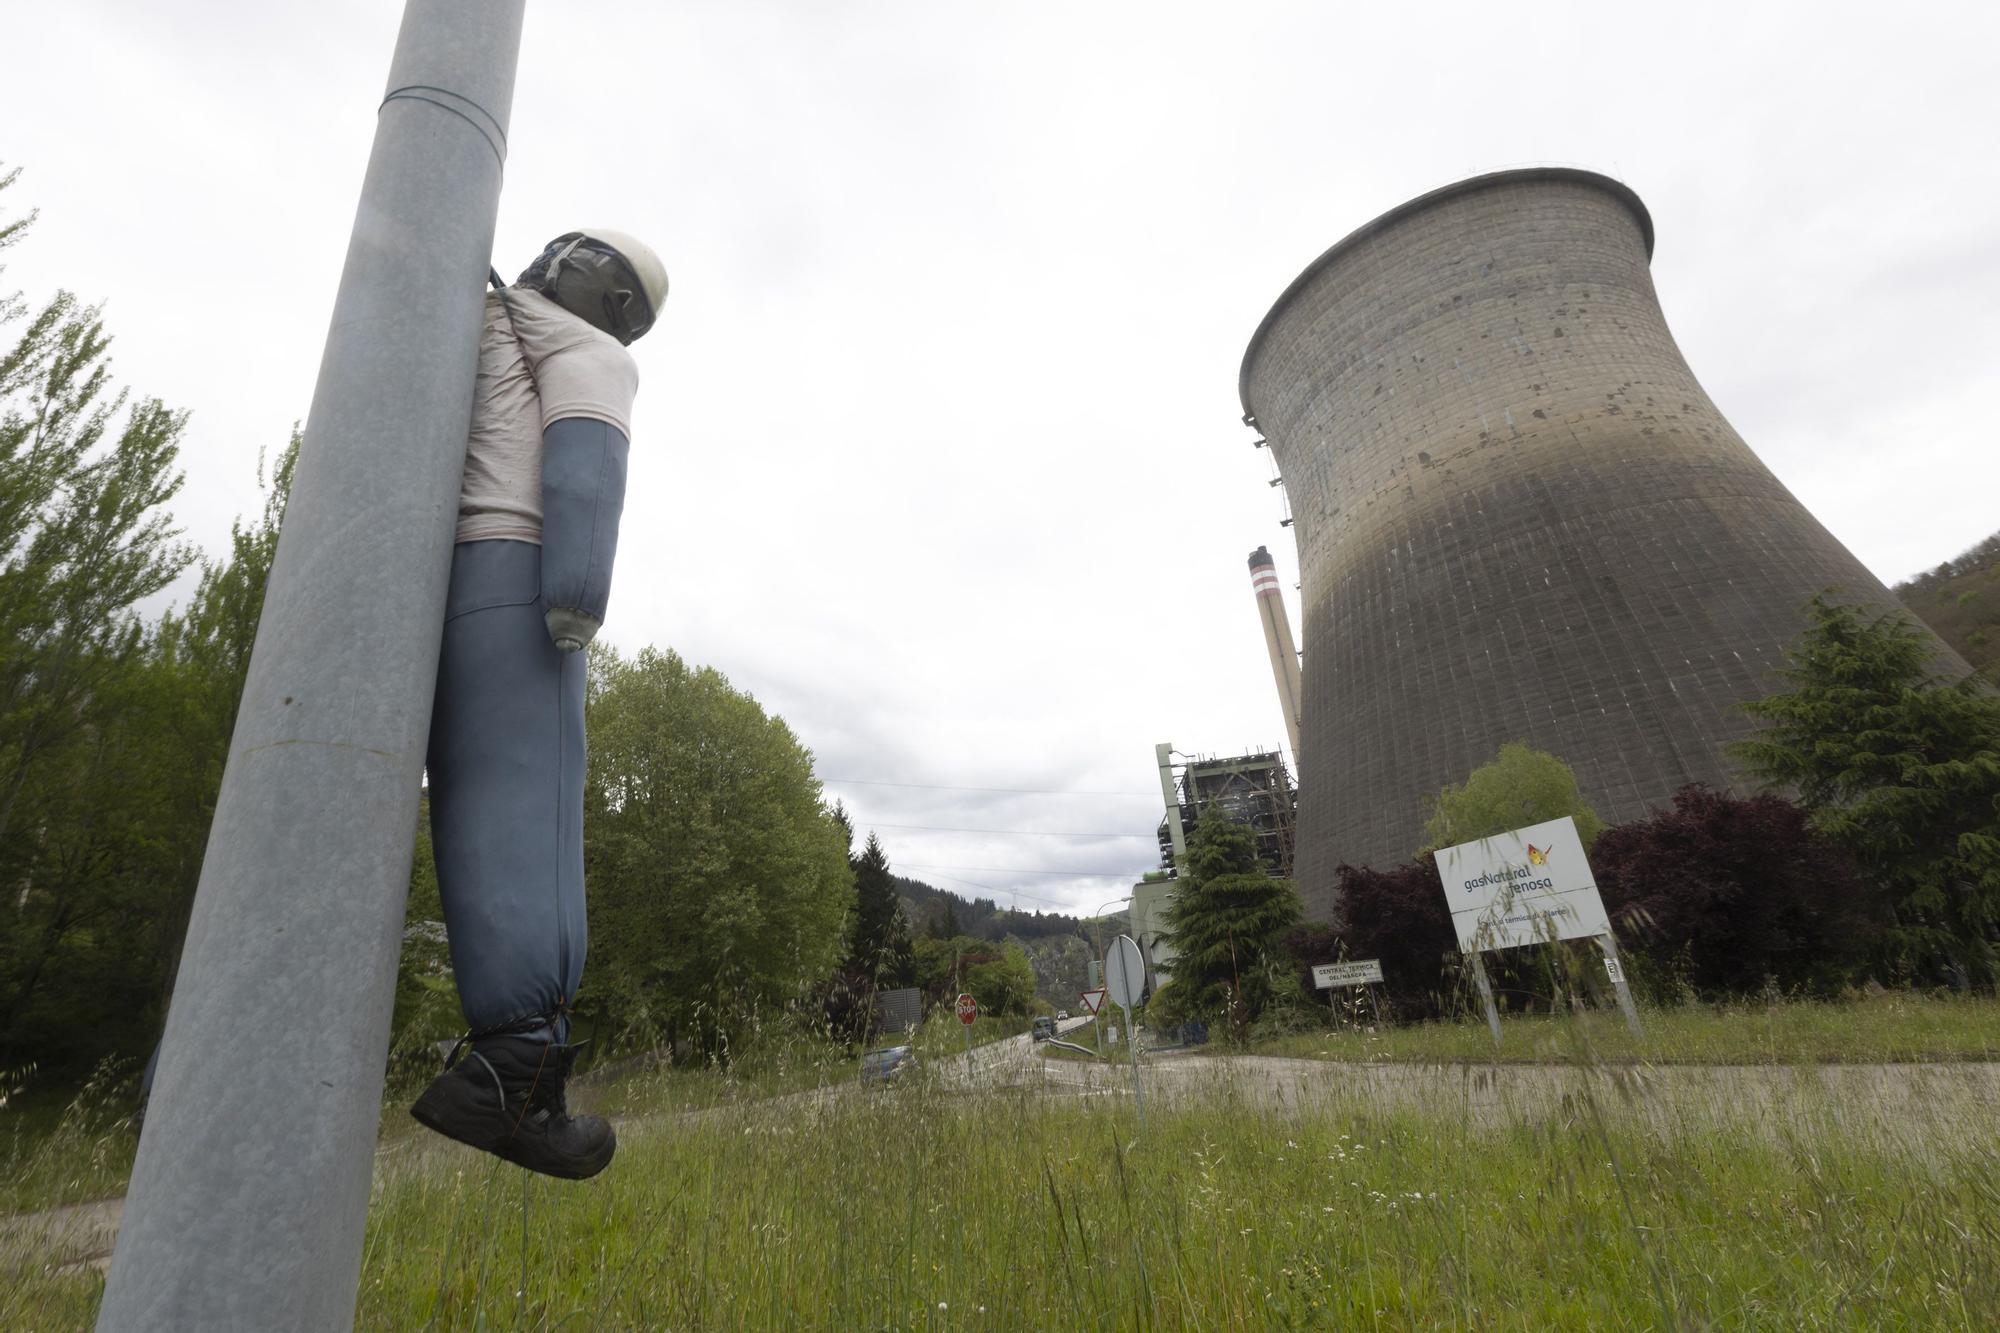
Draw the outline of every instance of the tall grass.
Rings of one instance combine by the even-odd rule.
[[[1336,1094],[1278,1105],[1227,1079],[1151,1107],[1143,1135],[1119,1097],[1059,1098],[1034,1090],[954,1094],[942,1078],[871,1096],[846,1088],[836,1095],[628,1121],[613,1169],[580,1186],[547,1182],[450,1146],[381,1161],[361,1283],[359,1325],[401,1328],[1231,1328],[1983,1327],[2000,1305],[2000,1163],[1989,1135],[1942,1134],[1919,1117],[1888,1133],[1862,1133],[1832,1098],[1794,1105],[1785,1117],[1736,1118],[1727,1107],[1684,1115],[1664,1134],[1633,1113],[1601,1076],[1575,1072],[1576,1091],[1553,1111],[1487,1123],[1440,1097],[1428,1108],[1388,1111]],[[92,1316],[97,1278],[13,1268],[0,1324],[83,1328]]]
[[[1793,1000],[1642,1007],[1643,1036],[1633,1037],[1615,1009],[1559,1014],[1504,1014],[1502,1042],[1496,1047],[1482,1018],[1475,1014],[1451,1021],[1394,1025],[1377,1021],[1365,1007],[1357,1018],[1350,1009],[1335,1022],[1324,1009],[1294,1016],[1251,1044],[1256,1053],[1326,1059],[1437,1062],[1539,1062],[1642,1061],[1654,1064],[1874,1063],[1955,1060],[2000,1060],[2000,998],[1887,991],[1842,1001]]]
[[[97,1067],[79,1090],[34,1088],[31,1068],[0,1079],[0,1217],[78,1203],[122,1192],[138,1142],[129,1091],[136,1075],[129,1062],[107,1061]]]
[[[636,1071],[596,1092],[621,1117],[619,1158],[602,1178],[576,1185],[535,1178],[427,1135],[396,1137],[379,1154],[356,1319],[363,1328],[1660,1328],[1987,1328],[2000,1307],[2000,1177],[1992,1070],[1986,1066],[1642,1069],[1563,1056],[1618,1032],[1615,1013],[1548,1034],[1536,1067],[1433,1069],[1418,1061],[1347,1070],[1270,1061],[1160,1061],[1148,1075],[1146,1130],[1133,1119],[1123,1067],[1049,1066],[1050,1083],[967,1092],[947,1058],[893,1090],[861,1090],[849,1057],[778,1051],[721,1069]],[[102,1278],[0,1228],[0,1327],[87,1328]],[[1956,1024],[1969,1013],[1920,1002],[1912,1012]],[[928,1040],[961,1040],[953,1020]]]

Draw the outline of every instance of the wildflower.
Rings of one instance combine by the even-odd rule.
[[[946,1302],[940,1301],[937,1308],[941,1311],[944,1311],[948,1309],[948,1303]]]

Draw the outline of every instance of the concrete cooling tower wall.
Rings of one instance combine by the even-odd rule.
[[[1284,293],[1251,340],[1241,374],[1243,407],[1273,446],[1293,512],[1303,581],[1305,686],[1296,874],[1310,915],[1330,915],[1339,863],[1394,865],[1419,847],[1425,799],[1519,739],[1573,765],[1585,797],[1611,823],[1642,816],[1687,781],[1732,785],[1723,746],[1747,730],[1737,703],[1766,693],[1803,625],[1802,603],[1830,585],[1854,599],[1893,605],[1888,592],[1765,468],[1711,403],[1672,340],[1651,280],[1652,221],[1635,193],[1613,180],[1580,170],[1532,169],[1479,177],[1424,195],[1368,224],[1319,258]]]

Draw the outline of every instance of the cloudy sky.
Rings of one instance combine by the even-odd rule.
[[[667,261],[674,291],[660,326],[635,348],[643,378],[610,639],[624,651],[655,644],[717,667],[793,724],[828,782],[906,874],[1026,906],[1088,911],[1122,894],[1153,857],[1155,741],[1210,755],[1275,746],[1283,736],[1244,561],[1268,543],[1289,585],[1297,563],[1267,459],[1238,420],[1236,370],[1249,333],[1289,280],[1331,242],[1404,199],[1471,173],[1552,161],[1616,174],[1647,200],[1659,232],[1654,272],[1668,318],[1695,371],[1748,442],[1822,520],[1886,581],[1929,567],[2000,528],[2000,454],[1987,413],[2000,359],[2000,21],[1986,4],[1464,5],[736,0],[540,3],[528,11],[495,262],[511,276],[555,233],[600,224],[647,237]],[[257,502],[256,461],[305,416],[401,8],[400,0],[0,3],[11,56],[0,90],[0,161],[25,169],[6,206],[42,210],[0,283],[38,298],[62,286],[105,306],[121,382],[192,411],[180,521],[210,551]]]

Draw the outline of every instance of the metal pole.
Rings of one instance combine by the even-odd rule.
[[[1132,1067],[1135,1104],[1139,1126],[1142,1130],[1146,1128],[1138,1058],[1138,1041],[1136,1015],[1128,1006],[1125,1011],[1129,1053]]]
[[[962,1024],[965,1036],[968,1083],[972,1083],[974,1075],[972,1049],[972,1024]]]
[[[1643,1038],[1644,1034],[1622,967],[1615,941],[1609,933],[1597,937],[1603,952],[1607,971],[1613,983],[1616,997],[1630,1029],[1635,1037]]]
[[[100,1330],[347,1329],[353,1322],[400,936],[477,354],[523,14],[523,0],[408,0],[397,42],[196,896],[151,1100],[97,1326]]]
[[[1488,978],[1484,969],[1481,951],[1475,949],[1470,956],[1476,983],[1482,999],[1485,1013],[1496,1049],[1502,1042],[1500,1021]]]

